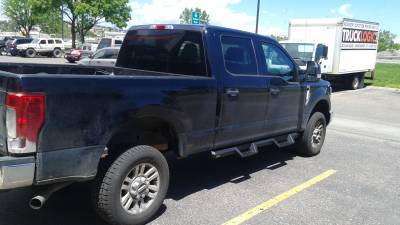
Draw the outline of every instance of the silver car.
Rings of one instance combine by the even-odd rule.
[[[77,62],[80,65],[100,66],[115,66],[116,61],[119,53],[120,48],[118,47],[110,47],[108,48],[104,48],[97,51],[91,56],[87,58],[84,58]]]

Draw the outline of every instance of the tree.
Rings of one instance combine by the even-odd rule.
[[[126,27],[127,22],[130,18],[131,8],[128,6],[129,0],[82,0],[78,1],[74,0],[37,0],[46,4],[50,3],[54,9],[62,9],[65,18],[70,27],[72,39],[73,48],[76,48],[76,39],[78,34],[82,43],[84,43],[86,34],[96,25],[100,22],[108,22],[114,24],[120,28]]]
[[[196,12],[200,13],[200,23],[203,24],[209,24],[210,20],[210,16],[205,10],[201,10],[200,8],[191,9],[193,8],[185,8],[182,12],[179,18],[181,24],[191,24],[192,22],[192,12]]]
[[[24,35],[28,37],[33,27],[37,24],[39,19],[38,16],[40,14],[36,5],[36,0],[3,0],[2,10],[4,15],[5,15],[10,19],[11,23],[14,23],[19,31]]]
[[[3,32],[16,32],[19,31],[15,28],[17,27],[15,23],[12,21],[0,21],[0,31]]]
[[[394,44],[394,40],[396,37],[396,35],[392,33],[388,30],[381,30],[379,33],[379,38],[378,51],[384,51],[389,49],[393,49],[395,48]]]

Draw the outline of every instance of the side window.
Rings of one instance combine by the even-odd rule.
[[[107,49],[105,52],[103,57],[101,58],[108,59],[113,59],[115,54],[113,49]]]
[[[58,39],[55,40],[56,44],[62,44],[62,41],[60,40],[56,40]]]
[[[286,80],[287,81],[294,81],[295,67],[290,59],[282,50],[275,46],[271,44],[262,43],[262,47],[265,59],[266,67],[266,74],[279,76]]]
[[[122,40],[115,40],[115,45],[121,45],[122,44]]]
[[[41,39],[40,44],[47,44],[46,40],[42,40]]]
[[[48,44],[54,44],[54,40],[50,40],[52,39],[48,40]]]
[[[247,38],[232,37],[228,36],[224,36],[221,38],[223,54],[226,68],[230,73],[244,75],[257,75],[257,67],[255,55],[253,45],[251,39]]]

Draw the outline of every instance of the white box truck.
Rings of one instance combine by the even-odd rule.
[[[305,67],[307,61],[315,61],[321,65],[321,71],[324,79],[334,81],[344,81],[347,87],[351,89],[357,89],[364,86],[364,76],[370,73],[372,80],[374,76],[378,45],[379,35],[379,23],[351,19],[343,18],[339,19],[295,19],[290,21],[289,26],[289,40],[281,42],[282,46],[287,50],[298,63],[301,68]],[[323,57],[324,51],[328,51],[326,59]]]

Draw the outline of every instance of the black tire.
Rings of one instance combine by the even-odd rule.
[[[60,58],[62,55],[62,50],[57,48],[53,50],[52,54],[48,54],[51,55],[56,58]]]
[[[128,150],[118,157],[110,166],[107,171],[100,172],[93,187],[92,197],[95,208],[100,217],[101,217],[110,224],[129,225],[144,224],[154,217],[158,211],[167,193],[169,182],[169,169],[168,164],[164,156],[155,148],[148,146],[137,146]],[[143,164],[152,165],[158,172],[158,193],[148,208],[143,211],[136,214],[130,213],[123,208],[122,197],[123,184],[126,180],[126,177],[133,173],[134,169]],[[131,182],[128,186],[130,191],[131,190],[135,180],[133,177]],[[140,184],[138,190],[142,188],[144,184]],[[129,190],[125,195],[131,195]],[[138,174],[136,178],[141,178]]]
[[[0,47],[0,55],[7,55],[7,54],[4,47]]]
[[[34,49],[30,48],[31,49],[27,49],[25,52],[25,56],[29,58],[34,58],[37,54],[37,53]]]
[[[356,90],[359,89],[364,88],[364,74],[362,73],[363,74],[358,74],[350,75],[348,79],[347,78],[347,83],[348,89],[352,90]]]
[[[326,119],[324,115],[320,112],[315,112],[311,117],[309,120],[305,130],[302,135],[298,141],[296,148],[297,152],[301,155],[309,157],[312,156],[318,155],[320,152],[324,142],[326,133]],[[317,145],[314,141],[313,132],[314,134],[315,130],[319,125],[323,125],[322,130],[320,136],[320,140],[318,144]]]

